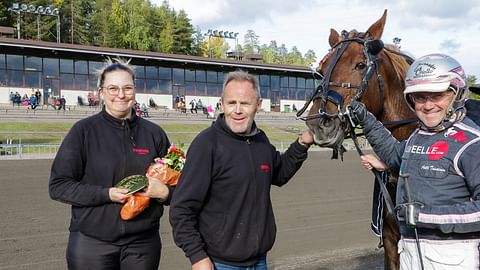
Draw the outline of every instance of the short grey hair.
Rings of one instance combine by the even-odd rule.
[[[246,71],[242,70],[237,70],[227,73],[227,74],[224,80],[222,98],[226,87],[229,82],[234,81],[247,81],[251,83],[253,88],[254,88],[257,100],[258,99],[260,99],[260,93],[259,84],[258,80],[256,76],[251,74]]]

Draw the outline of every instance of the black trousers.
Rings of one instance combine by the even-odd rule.
[[[87,236],[79,232],[71,232],[69,238],[66,254],[68,269],[73,270],[85,270],[89,269],[94,270],[117,270],[121,269],[150,270],[157,270],[159,265],[161,248],[160,238],[158,232],[151,237],[143,239],[136,240],[127,244],[122,245],[118,245],[98,240]]]

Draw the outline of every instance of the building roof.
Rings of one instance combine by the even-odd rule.
[[[249,61],[241,61],[229,59],[217,59],[204,57],[163,53],[144,51],[125,49],[110,48],[106,47],[92,46],[64,43],[60,43],[31,40],[26,40],[10,38],[4,38],[0,37],[0,46],[15,47],[19,49],[31,49],[36,50],[41,49],[56,53],[75,53],[105,57],[105,56],[142,59],[145,61],[153,60],[160,61],[166,61],[183,65],[193,64],[197,65],[199,64],[211,66],[238,68],[254,69],[284,72],[290,72],[311,74],[311,70],[307,67],[302,66],[267,64],[259,62]],[[41,55],[45,54],[37,51]]]

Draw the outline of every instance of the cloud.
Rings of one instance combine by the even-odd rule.
[[[440,43],[440,49],[445,51],[449,54],[456,54],[461,46],[462,45],[458,42],[454,40],[450,39],[447,39]]]
[[[170,5],[174,6],[178,9],[184,9],[192,20],[193,25],[199,25],[202,29],[211,28],[215,28],[216,24],[228,27],[247,23],[249,24],[260,21],[271,21],[279,14],[291,14],[300,11],[304,8],[315,4],[315,0],[304,0],[300,1],[280,0],[272,1],[274,0],[220,0],[198,1],[170,0]]]
[[[402,16],[401,25],[408,28],[413,28],[431,31],[459,30],[463,28],[478,25],[478,11],[480,11],[480,2],[477,0],[463,0],[459,1],[443,0],[433,0],[413,1],[404,0],[397,2],[396,9]]]

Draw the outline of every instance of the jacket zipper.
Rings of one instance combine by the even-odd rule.
[[[253,196],[254,204],[252,205],[256,206],[258,205],[257,198],[257,193],[256,176],[256,172],[255,164],[253,158],[252,147],[252,143],[250,142],[250,138],[245,137],[245,141],[247,145],[249,153],[250,164],[252,169],[252,176],[250,180],[250,184],[253,185]],[[260,247],[259,240],[259,235],[258,230],[254,233],[256,234],[255,251],[256,252],[258,251]],[[254,221],[259,220],[257,216]],[[255,211],[255,214],[258,215],[258,211]],[[258,224],[255,224],[255,227],[258,228]]]

